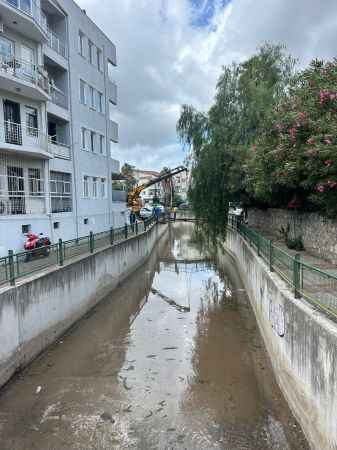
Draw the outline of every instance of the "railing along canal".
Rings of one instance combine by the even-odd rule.
[[[237,216],[230,215],[228,224],[230,228],[238,232],[267,264],[271,272],[276,272],[288,285],[293,291],[296,298],[304,298],[314,306],[337,319],[337,275],[320,269],[309,264],[303,261],[300,254],[291,255],[266,238],[255,230],[250,228],[239,220]]]
[[[7,256],[0,258],[0,286],[8,283],[15,285],[16,280],[53,266],[63,266],[65,262],[81,255],[93,253],[97,250],[113,246],[118,243],[125,241],[129,238],[148,231],[156,224],[156,220],[154,216],[140,222],[115,229],[111,228],[107,231],[95,234],[91,233],[88,235],[80,238],[67,241],[62,241],[60,238],[59,243],[37,249],[44,255],[37,256],[37,250],[27,251],[16,253],[10,250]]]

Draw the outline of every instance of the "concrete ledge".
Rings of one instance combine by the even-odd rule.
[[[276,378],[292,410],[302,427],[313,450],[337,450],[337,324],[331,321],[321,313],[315,310],[305,301],[295,299],[283,281],[275,273],[270,273],[267,266],[248,245],[241,236],[234,231],[228,230],[226,245],[228,251],[238,268],[255,314],[262,336],[271,359]]]
[[[15,287],[8,287],[0,293],[0,387],[9,379],[15,371],[22,368],[62,334],[142,264],[150,255],[156,243],[167,230],[167,225],[157,225],[147,232],[87,256],[79,258],[62,267],[54,267],[45,272],[20,281]]]

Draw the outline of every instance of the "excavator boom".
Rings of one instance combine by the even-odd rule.
[[[139,198],[142,191],[151,186],[158,183],[166,180],[182,172],[187,171],[187,168],[183,166],[179,166],[175,168],[164,173],[157,177],[152,179],[147,182],[140,185],[134,187],[128,194],[128,207],[132,208],[135,213],[138,213],[141,208]]]

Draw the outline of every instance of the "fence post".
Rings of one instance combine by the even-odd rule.
[[[146,230],[146,223],[147,223],[145,218],[144,221],[144,233]]]
[[[301,279],[300,272],[301,268],[300,255],[298,254],[296,254],[294,258],[293,280],[294,288],[294,294],[295,298],[299,298],[301,297],[300,286],[300,277]]]
[[[260,253],[261,241],[261,237],[258,233],[257,236],[257,253],[260,258]]]
[[[15,276],[14,259],[14,255],[13,250],[9,250],[8,253],[9,272],[9,277],[10,285],[13,286],[15,285]]]
[[[110,245],[112,246],[114,242],[114,230],[112,226],[110,229]]]
[[[129,238],[128,237],[128,226],[126,223],[124,227],[124,231],[125,239]]]
[[[136,235],[138,235],[138,222],[136,219],[135,225],[136,231]]]
[[[273,272],[274,271],[273,266],[273,244],[271,239],[269,242],[269,264],[270,272]]]
[[[93,253],[94,251],[94,235],[92,231],[91,230],[89,237],[89,243],[90,253]]]
[[[64,264],[64,258],[63,243],[62,239],[59,239],[58,244],[58,262],[60,266],[63,266]]]

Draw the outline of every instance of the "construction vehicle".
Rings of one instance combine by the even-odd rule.
[[[128,194],[128,198],[127,203],[129,208],[131,208],[134,213],[138,216],[139,212],[142,207],[142,204],[140,196],[141,192],[147,188],[155,184],[162,182],[171,181],[172,177],[184,171],[187,171],[187,168],[183,166],[178,166],[178,167],[163,173],[157,177],[152,179],[145,183],[135,186]],[[170,204],[165,204],[166,208]],[[168,195],[165,195],[166,200]],[[167,203],[167,200],[164,201]]]

